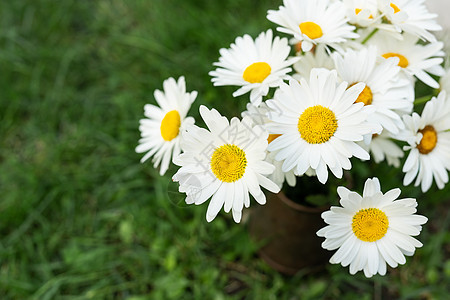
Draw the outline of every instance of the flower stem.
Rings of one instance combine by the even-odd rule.
[[[363,40],[361,44],[365,45],[364,44],[374,35],[375,35],[375,34],[378,30],[378,28],[375,28],[372,32],[368,34],[364,40]]]
[[[428,96],[424,96],[416,99],[415,98],[414,105],[418,105],[424,103],[428,101],[432,98],[432,95],[426,95]]]

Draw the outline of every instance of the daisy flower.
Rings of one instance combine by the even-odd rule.
[[[356,28],[348,24],[345,14],[345,7],[340,1],[318,0],[305,0],[301,1],[295,0],[283,0],[284,6],[280,6],[278,11],[269,10],[267,17],[269,20],[281,26],[277,28],[278,31],[293,35],[296,42],[301,42],[302,51],[308,52],[316,44],[324,44],[337,49],[339,43],[345,42],[346,39],[357,38],[357,34],[352,31]]]
[[[378,8],[383,15],[390,23],[390,25],[383,24],[382,29],[389,29],[389,26],[393,27],[398,32],[404,31],[418,38],[425,39],[431,42],[435,42],[436,38],[428,31],[438,31],[443,29],[436,21],[437,15],[430,13],[424,3],[426,0],[378,0],[379,5]]]
[[[332,264],[340,264],[344,267],[350,265],[350,275],[363,270],[365,277],[371,277],[376,274],[385,275],[387,270],[386,263],[393,268],[406,262],[405,255],[412,256],[417,248],[422,247],[422,243],[413,237],[419,235],[423,224],[427,223],[427,218],[416,214],[417,203],[415,199],[409,198],[396,200],[402,191],[397,188],[382,194],[379,181],[377,177],[366,180],[362,196],[341,186],[337,190],[342,207],[332,206],[329,211],[322,213],[322,217],[328,225],[317,232],[318,236],[326,238],[321,247],[328,250],[337,250],[330,260]]]
[[[328,178],[327,166],[337,178],[341,178],[343,174],[343,169],[349,170],[351,166],[349,158],[353,156],[365,160],[369,159],[369,154],[355,143],[362,140],[364,135],[377,133],[381,132],[381,126],[374,124],[365,122],[370,109],[362,103],[354,103],[365,87],[365,83],[358,83],[351,87],[345,82],[339,84],[336,72],[323,69],[312,69],[309,81],[301,78],[300,82],[293,80],[281,86],[279,92],[275,94],[274,99],[266,102],[272,112],[268,115],[272,122],[267,124],[268,132],[281,135],[267,146],[269,151],[279,151],[275,158],[279,161],[284,161],[282,167],[283,172],[287,172],[293,169],[296,175],[302,175],[310,168],[315,171],[320,182],[325,183]]]
[[[387,164],[396,168],[400,167],[400,160],[404,155],[403,151],[395,142],[392,137],[388,132],[383,130],[381,134],[372,136],[368,144],[361,142],[360,145],[370,153],[376,164],[386,160]]]
[[[194,125],[189,127],[182,134],[182,148],[184,152],[174,159],[174,163],[181,167],[173,177],[173,180],[180,183],[179,191],[186,193],[186,204],[194,203],[198,205],[211,198],[207,211],[206,220],[210,223],[224,206],[225,213],[231,211],[235,222],[240,222],[244,205],[247,209],[250,205],[250,193],[259,204],[265,204],[266,198],[260,187],[261,186],[272,192],[276,193],[280,190],[278,186],[266,177],[273,172],[274,166],[264,160],[266,153],[268,133],[260,126],[254,126],[250,118],[244,117],[241,122],[238,118],[234,118],[229,121],[214,109],[210,110],[202,105],[200,109],[200,113],[209,130],[198,127]]]
[[[291,49],[286,38],[273,37],[272,30],[262,33],[254,40],[248,35],[236,38],[235,43],[231,45],[229,49],[220,49],[221,58],[214,65],[220,67],[208,74],[213,77],[212,81],[215,86],[233,85],[242,87],[233,93],[234,97],[250,92],[250,102],[257,106],[262,102],[262,97],[267,95],[270,87],[278,87],[283,81],[291,78],[287,74],[292,71],[291,65],[297,61],[297,57],[288,58]]]
[[[335,68],[333,59],[331,57],[328,53],[324,45],[317,45],[313,51],[306,52],[301,55],[299,55],[300,59],[293,66],[295,73],[292,77],[298,80],[302,78],[309,78],[311,70],[314,68],[324,68],[330,70]]]
[[[421,185],[422,192],[426,192],[431,187],[433,179],[436,183],[438,188],[442,189],[449,179],[448,174],[450,167],[450,117],[450,100],[447,98],[445,90],[438,95],[439,96],[427,102],[421,116],[414,112],[412,116],[407,115],[403,116],[406,129],[396,138],[406,141],[409,145],[404,147],[404,150],[411,150],[403,166],[403,172],[405,172],[404,185],[409,185],[416,177],[415,186]]]
[[[379,23],[380,19],[378,13],[377,4],[377,0],[344,0],[343,2],[345,6],[346,10],[346,15],[349,19],[349,23],[354,24],[360,27],[371,27],[376,24]]]
[[[443,49],[443,42],[434,42],[424,45],[417,44],[418,38],[414,36],[406,34],[403,35],[403,40],[399,40],[385,34],[378,33],[368,41],[368,44],[376,46],[380,55],[385,58],[396,57],[400,59],[398,65],[403,68],[403,73],[414,83],[413,76],[417,77],[419,80],[433,88],[439,88],[439,84],[429,74],[440,76],[444,75],[445,71],[441,65],[444,54],[441,50]]]
[[[144,114],[146,118],[140,120],[140,124],[139,129],[141,133],[141,138],[138,145],[135,150],[138,153],[148,152],[141,158],[141,164],[145,161],[152,156],[155,169],[161,164],[160,171],[160,175],[164,175],[168,168],[172,158],[176,156],[180,153],[180,130],[195,123],[193,117],[186,117],[187,113],[191,106],[197,95],[196,91],[189,93],[186,92],[185,77],[180,77],[176,82],[174,78],[169,78],[164,81],[163,86],[164,91],[155,90],[154,95],[159,107],[151,104],[144,105]]]
[[[349,49],[342,55],[335,53],[333,57],[337,71],[341,79],[347,82],[351,85],[360,82],[365,83],[365,87],[355,102],[361,102],[365,105],[373,106],[374,110],[368,119],[372,122],[380,124],[383,128],[394,134],[398,133],[404,126],[399,113],[411,113],[413,108],[414,94],[414,90],[413,86],[408,80],[399,78],[399,73],[402,69],[397,66],[398,62],[398,58],[394,59],[383,60],[378,65],[377,61],[378,57],[376,47],[370,47],[356,51]]]
[[[276,183],[279,187],[281,189],[285,180],[289,186],[295,186],[296,182],[296,178],[293,170],[286,172],[282,172],[282,162],[274,160],[277,152],[268,152],[265,161],[269,162],[275,166],[275,169],[273,173],[267,176],[271,180]],[[266,128],[266,124],[271,122],[267,116],[270,112],[269,108],[268,108],[266,103],[262,103],[258,108],[248,102],[246,111],[242,112],[242,117],[249,116],[255,124]],[[269,134],[268,139],[268,145],[280,135],[274,134]]]

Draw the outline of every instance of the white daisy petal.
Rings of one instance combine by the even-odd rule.
[[[374,275],[378,272],[379,266],[378,267],[379,259],[379,255],[377,247],[375,243],[369,243],[367,244],[368,260],[368,266],[370,273]]]
[[[211,222],[217,215],[223,206],[225,202],[225,200],[230,201],[232,201],[232,199],[227,199],[226,190],[226,184],[222,183],[219,188],[214,194],[208,206],[206,217],[207,222]]]

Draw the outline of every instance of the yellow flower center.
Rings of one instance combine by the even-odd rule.
[[[426,125],[424,129],[418,131],[423,134],[423,136],[417,148],[421,154],[427,154],[431,152],[435,147],[437,143],[437,133],[434,127],[430,125]]]
[[[362,92],[359,95],[355,102],[355,103],[359,103],[361,102],[365,104],[363,105],[368,105],[372,104],[373,99],[373,95],[371,89],[366,85]],[[352,86],[356,84],[355,82],[354,84],[350,85],[349,88]]]
[[[390,3],[390,6],[394,9],[394,13],[398,13],[400,10],[398,6],[393,3]]]
[[[299,118],[298,125],[298,130],[301,136],[304,140],[310,144],[317,144],[327,142],[333,135],[336,132],[338,125],[335,115],[331,110],[320,105],[316,105],[308,108],[303,112]]]
[[[320,26],[313,22],[304,22],[300,24],[299,27],[302,33],[309,37],[311,39],[315,39],[319,38],[323,36],[323,34],[322,30]]]
[[[280,134],[269,134],[268,139],[267,139],[269,144],[274,140],[280,136],[282,135]]]
[[[179,132],[179,128],[181,124],[180,116],[177,110],[172,110],[165,115],[161,123],[160,129],[162,137],[165,141],[170,141],[176,137],[177,137]]]
[[[210,165],[213,173],[220,180],[224,182],[233,182],[239,180],[244,175],[247,164],[246,156],[244,151],[235,145],[231,144],[225,144],[215,150],[212,156]]]
[[[270,75],[271,71],[271,68],[269,64],[265,62],[257,62],[252,64],[246,68],[243,74],[243,79],[248,82],[251,83],[259,83],[263,82],[266,77]]]
[[[372,242],[376,241],[380,239],[386,234],[389,224],[388,218],[384,212],[376,208],[369,208],[367,209],[362,209],[356,213],[353,217],[352,222],[352,229],[356,237],[361,240],[367,242]]]
[[[391,57],[398,57],[399,59],[398,67],[399,66],[403,68],[406,68],[409,64],[409,62],[406,57],[402,55],[397,53],[393,53],[389,52],[382,55],[383,57],[387,59]]]

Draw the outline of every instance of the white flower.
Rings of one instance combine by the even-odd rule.
[[[309,78],[311,70],[314,68],[324,68],[330,70],[335,68],[333,59],[331,57],[328,53],[324,45],[319,45],[312,51],[306,52],[302,55],[299,54],[300,60],[293,65],[294,69],[297,73],[292,76],[294,78],[298,80],[302,78]]]
[[[282,32],[291,34],[297,42],[302,42],[301,46],[303,51],[309,51],[314,44],[323,44],[335,48],[339,48],[338,44],[346,41],[346,39],[357,38],[357,34],[352,31],[356,28],[348,24],[345,14],[345,8],[340,1],[318,0],[305,0],[301,1],[295,0],[283,0],[284,6],[280,6],[278,11],[269,10],[267,17],[269,20],[281,26],[276,29]]]
[[[404,185],[409,185],[416,177],[415,186],[421,185],[422,192],[426,192],[431,187],[433,179],[436,183],[438,188],[442,189],[449,179],[448,174],[450,167],[450,101],[446,96],[446,92],[442,91],[437,97],[427,102],[421,116],[414,112],[412,116],[407,115],[403,116],[406,128],[397,138],[408,142],[409,146],[405,146],[403,150],[411,150],[403,166],[403,172],[405,172]]]
[[[370,153],[376,164],[386,160],[387,164],[394,167],[398,168],[400,165],[400,160],[404,155],[403,151],[395,142],[392,137],[387,131],[383,131],[381,134],[372,136],[368,145],[363,142],[359,144]]]
[[[363,135],[381,132],[381,126],[368,124],[366,120],[370,108],[360,103],[354,103],[364,88],[365,84],[359,83],[349,88],[346,82],[339,84],[336,72],[323,69],[312,69],[309,82],[302,78],[299,82],[293,80],[281,86],[279,92],[275,94],[274,99],[266,102],[272,111],[269,116],[273,123],[266,124],[270,133],[282,135],[269,144],[268,151],[279,151],[276,156],[276,160],[284,161],[282,168],[284,172],[294,169],[295,175],[302,175],[310,168],[315,171],[320,182],[325,183],[328,177],[327,166],[337,178],[341,178],[343,174],[343,169],[347,170],[351,169],[350,157],[354,156],[365,160],[369,159],[369,154],[354,142],[363,140]]]
[[[155,89],[154,95],[159,107],[147,103],[144,107],[144,114],[146,118],[140,120],[140,124],[139,129],[141,133],[141,138],[138,145],[135,150],[138,153],[148,152],[142,157],[141,162],[145,162],[149,158],[154,155],[153,160],[155,169],[161,162],[160,175],[164,175],[168,168],[172,158],[176,156],[180,153],[180,137],[179,132],[184,128],[194,123],[193,117],[186,117],[187,113],[191,106],[197,95],[196,91],[189,93],[186,92],[185,77],[180,77],[177,83],[173,77],[165,80],[163,84],[164,92]]]
[[[399,73],[402,69],[397,66],[399,59],[395,59],[381,60],[381,63],[377,63],[378,56],[376,47],[369,47],[356,51],[349,49],[342,55],[335,53],[333,57],[335,61],[336,68],[341,79],[347,82],[351,85],[361,82],[366,85],[364,89],[358,97],[356,102],[361,102],[367,105],[373,106],[374,110],[369,117],[369,121],[379,124],[385,129],[396,135],[404,126],[401,119],[401,115],[412,112],[414,97],[414,87],[408,80],[399,78]]]
[[[211,198],[207,211],[206,220],[211,223],[223,206],[226,213],[232,210],[234,222],[240,222],[243,208],[250,206],[249,192],[259,204],[265,204],[266,198],[260,187],[261,186],[275,193],[279,192],[279,187],[265,176],[273,172],[274,166],[264,161],[266,153],[268,133],[260,126],[254,126],[250,118],[244,117],[241,122],[238,118],[234,118],[229,121],[214,109],[209,110],[204,106],[200,106],[200,113],[209,130],[198,127],[194,125],[189,127],[182,134],[182,148],[184,152],[174,159],[174,163],[181,167],[173,177],[173,180],[180,183],[179,191],[186,193],[186,204],[194,203],[198,205]]]
[[[447,94],[450,94],[450,68],[449,68],[445,70],[445,74],[441,77],[439,81],[440,87],[441,90],[446,91]],[[295,65],[294,66],[295,68]]]
[[[414,36],[405,34],[403,36],[403,40],[399,40],[385,34],[379,32],[369,40],[368,43],[376,46],[379,54],[385,58],[395,57],[399,58],[399,65],[413,83],[412,76],[416,76],[419,80],[433,88],[439,88],[439,84],[427,73],[438,76],[444,75],[444,68],[440,65],[443,61],[443,57],[444,53],[442,52],[443,44],[442,42],[435,42],[424,45],[417,44],[418,38]]]
[[[344,0],[343,2],[346,8],[346,15],[349,19],[349,23],[357,25],[361,27],[372,27],[376,24],[380,22],[380,18],[378,14],[377,4],[377,0]]]
[[[214,65],[220,67],[209,73],[215,86],[233,85],[242,87],[233,93],[234,98],[250,91],[250,102],[257,106],[262,102],[262,97],[267,95],[270,87],[278,87],[283,81],[291,78],[287,74],[292,71],[291,65],[299,59],[295,57],[287,59],[291,49],[286,38],[281,39],[278,37],[273,38],[272,30],[262,33],[254,40],[248,35],[236,38],[235,43],[231,45],[229,49],[220,49],[221,58]]]
[[[363,270],[366,277],[371,277],[376,274],[386,275],[387,264],[394,268],[406,262],[405,255],[412,256],[417,248],[423,244],[413,237],[419,235],[423,224],[427,223],[427,218],[416,214],[417,203],[415,199],[409,198],[396,200],[402,191],[397,188],[382,194],[378,178],[366,180],[362,198],[358,193],[353,192],[342,186],[337,189],[342,207],[332,206],[329,211],[322,213],[322,217],[328,225],[317,232],[318,236],[326,238],[321,247],[328,250],[337,250],[330,260],[332,264],[340,264],[345,267],[350,265],[349,271],[352,275],[359,271]]]
[[[276,167],[273,173],[267,176],[271,180],[277,184],[281,189],[285,180],[290,186],[295,186],[296,178],[293,170],[286,172],[282,172],[282,162],[274,160],[277,152],[268,152],[265,160]],[[269,108],[268,108],[266,103],[262,103],[258,108],[248,102],[246,111],[242,112],[242,117],[249,116],[255,124],[261,126],[266,130],[266,124],[271,122],[267,116],[270,112]],[[280,135],[274,134],[269,134],[268,139],[269,144]]]
[[[404,31],[405,32],[413,35],[419,38],[425,39],[431,42],[435,42],[436,38],[428,31],[437,31],[443,29],[436,21],[437,15],[430,13],[424,3],[426,0],[378,0],[379,5],[379,9],[382,13],[392,25],[383,24],[382,29],[387,29],[390,25],[398,32]]]

